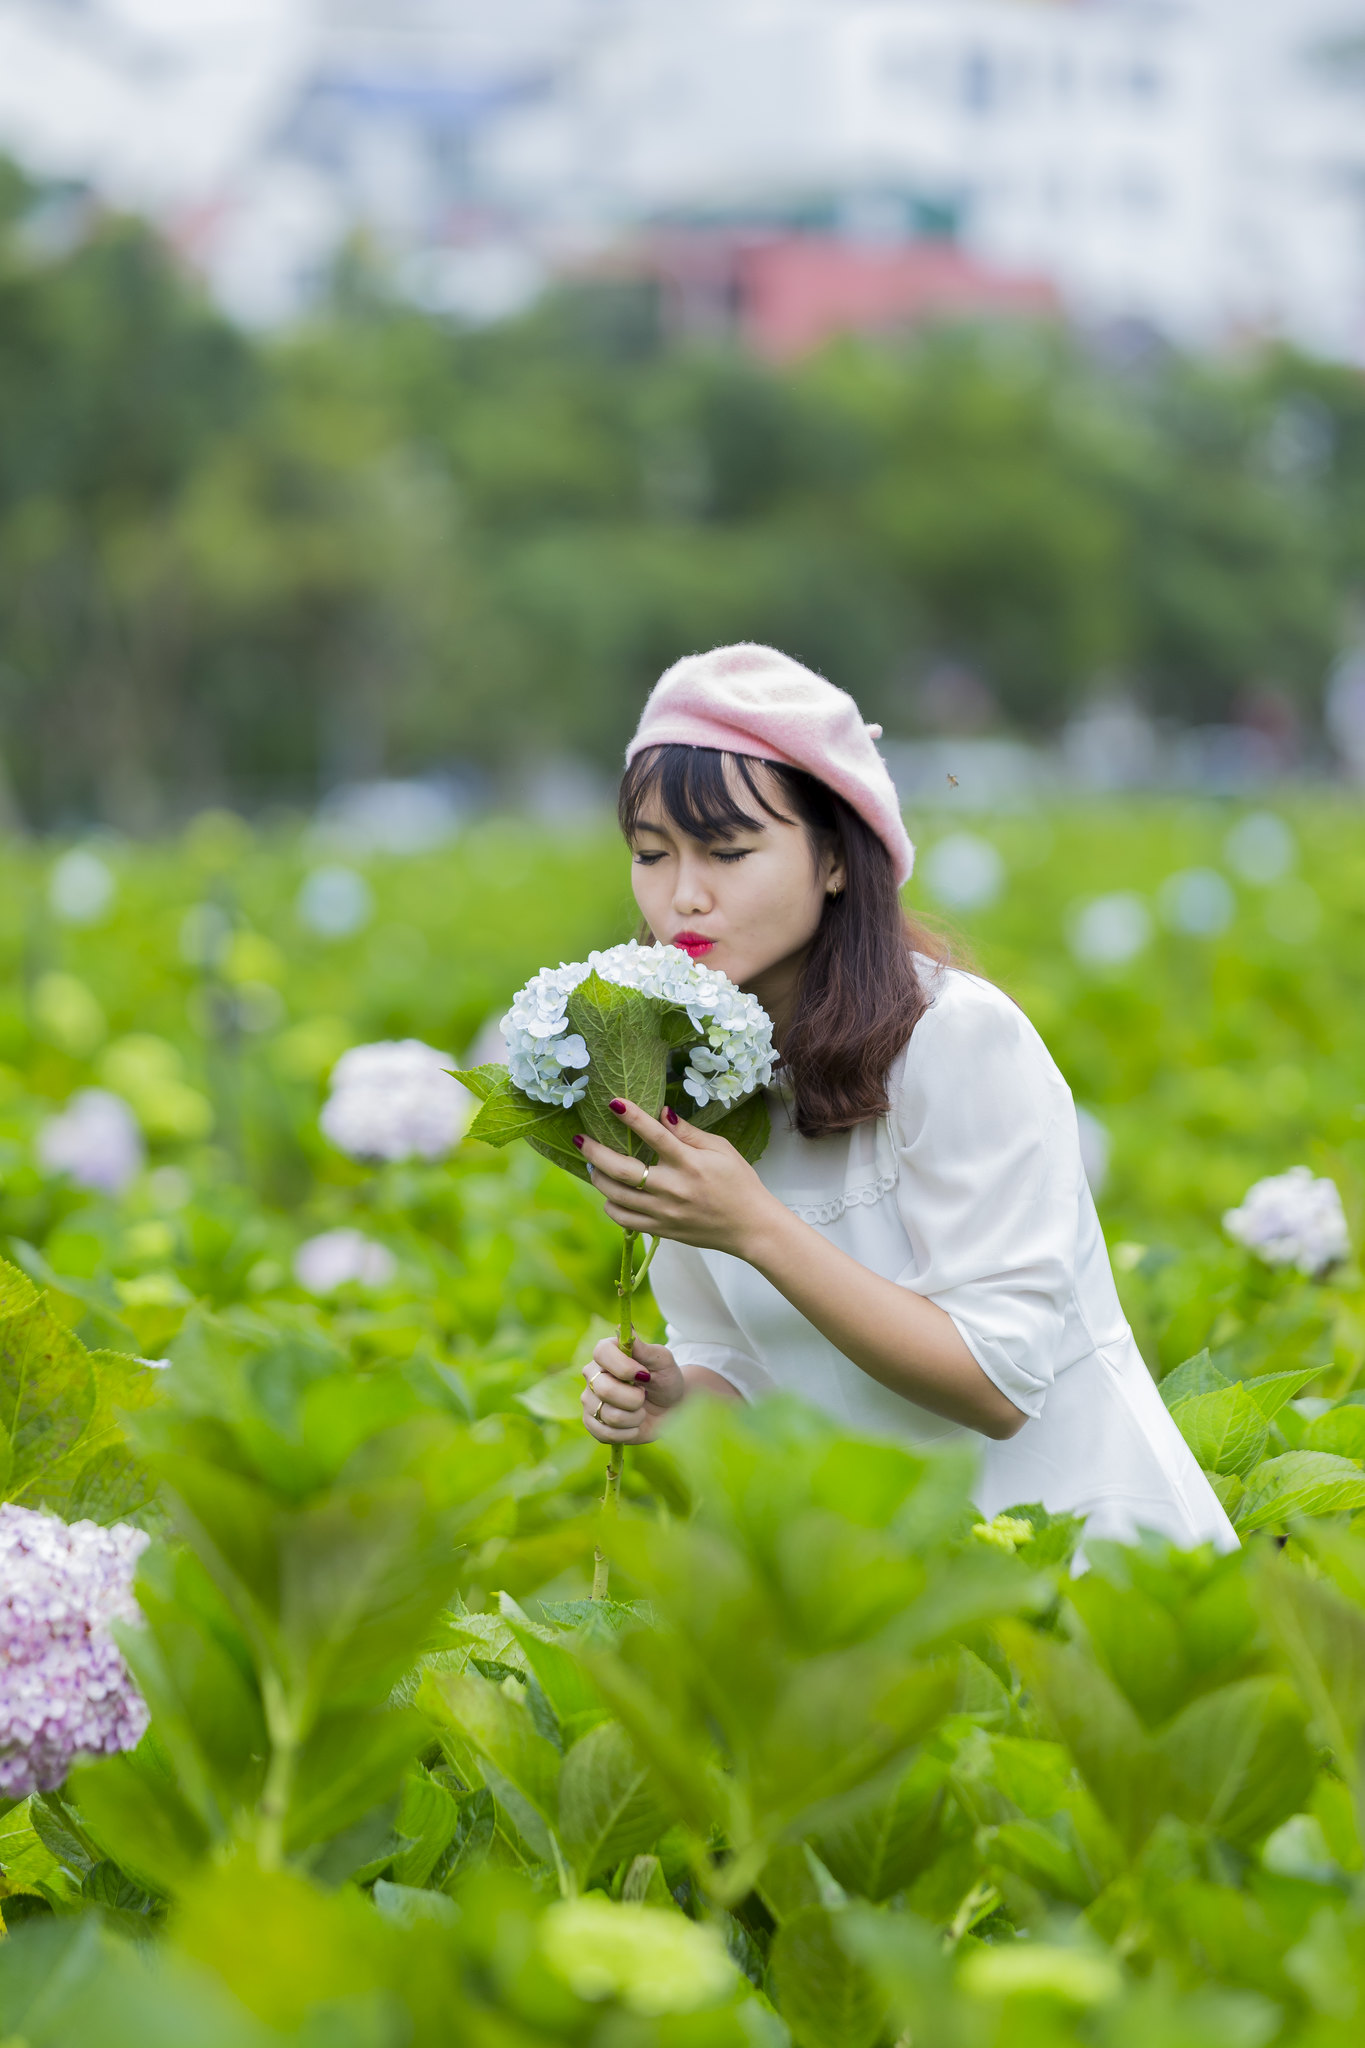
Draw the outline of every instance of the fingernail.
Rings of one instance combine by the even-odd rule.
[[[626,1108],[626,1103],[621,1099],[610,1099],[609,1106],[612,1111],[618,1114],[623,1114]]]
[[[650,1381],[652,1376],[648,1370],[642,1368],[636,1372],[635,1377],[637,1383],[646,1383]]]
[[[665,1110],[665,1115],[666,1119],[670,1125],[677,1125],[680,1120],[675,1110],[669,1105]]]
[[[585,1137],[581,1134],[575,1134],[572,1139],[574,1146],[581,1151],[585,1142]]]

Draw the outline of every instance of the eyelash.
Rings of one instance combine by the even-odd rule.
[[[726,864],[734,864],[748,857],[749,849],[728,853],[717,853],[713,857]],[[637,853],[635,857],[636,863],[650,868],[664,857],[662,853]]]

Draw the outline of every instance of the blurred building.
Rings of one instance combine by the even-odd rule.
[[[163,213],[236,311],[270,320],[308,303],[344,235],[359,228],[389,257],[401,289],[463,319],[492,319],[525,303],[548,277],[647,225],[712,243],[740,298],[782,300],[782,345],[800,329],[913,316],[939,293],[1048,289],[1085,321],[1139,320],[1196,346],[1251,332],[1283,332],[1328,355],[1365,359],[1365,0],[690,0],[685,8],[650,0],[0,0],[0,136],[43,167],[86,175]],[[922,242],[953,244],[957,256],[886,254]],[[787,247],[812,236],[853,253]]]

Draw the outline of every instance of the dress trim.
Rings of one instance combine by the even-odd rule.
[[[811,1204],[788,1200],[779,1194],[778,1199],[803,1221],[818,1225],[829,1224],[839,1219],[849,1207],[874,1205],[896,1186],[899,1174],[892,1170],[875,1181],[843,1191],[836,1197],[820,1204]]]

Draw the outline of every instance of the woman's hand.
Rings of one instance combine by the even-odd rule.
[[[621,1153],[583,1134],[574,1140],[593,1171],[593,1184],[605,1197],[605,1213],[619,1227],[743,1257],[753,1231],[768,1210],[781,1207],[740,1152],[722,1136],[696,1130],[668,1108],[663,1123],[628,1101],[612,1101],[625,1126],[657,1151],[658,1158],[649,1168],[646,1188],[639,1189],[646,1163],[638,1157]]]
[[[683,1399],[686,1390],[682,1373],[668,1348],[635,1338],[634,1356],[626,1356],[614,1338],[604,1338],[596,1346],[591,1363],[583,1368],[587,1383],[582,1396],[584,1424],[590,1434],[603,1443],[646,1443],[654,1440],[661,1417]]]

